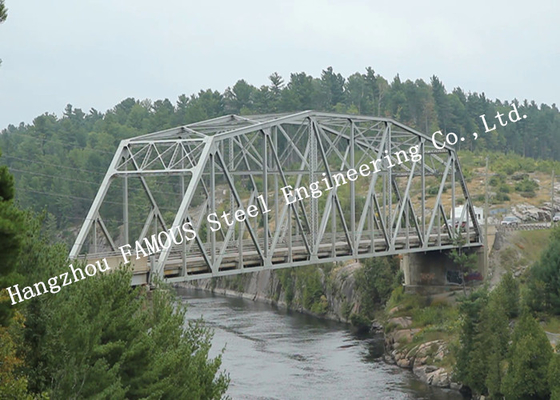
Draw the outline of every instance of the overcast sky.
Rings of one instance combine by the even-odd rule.
[[[539,103],[560,104],[560,4],[557,0],[511,1],[425,2],[415,1],[371,1],[361,0],[333,1],[289,0],[270,2],[259,0],[218,1],[152,0],[6,0],[8,19],[0,27],[0,130],[10,124],[28,123],[44,112],[60,114],[68,103],[87,112],[91,107],[104,112],[127,97],[176,100],[179,94],[190,94],[209,88],[222,91],[241,78],[256,86],[268,83],[268,76],[277,70],[288,82],[290,73],[303,71],[316,77],[329,66],[346,77],[369,66],[390,81],[398,72],[402,80],[422,78],[427,81],[434,74],[441,78],[449,91],[458,86],[467,91],[485,92],[489,98],[534,100]]]

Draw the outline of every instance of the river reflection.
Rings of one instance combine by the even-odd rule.
[[[191,320],[203,316],[208,326],[214,329],[212,356],[217,354],[222,347],[227,347],[223,358],[223,368],[230,374],[231,382],[228,395],[234,399],[429,399],[452,400],[464,398],[455,391],[432,388],[418,381],[411,372],[383,362],[383,339],[381,335],[371,336],[359,336],[351,332],[346,325],[276,308],[268,304],[243,299],[218,296],[203,291],[179,288],[178,293],[189,305],[187,316]]]

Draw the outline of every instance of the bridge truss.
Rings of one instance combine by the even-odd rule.
[[[481,232],[455,150],[442,142],[435,147],[430,137],[391,119],[306,111],[294,114],[245,116],[230,115],[124,140],[120,144],[70,253],[70,258],[78,258],[87,253],[87,260],[120,254],[118,246],[140,242],[158,232],[179,229],[188,221],[196,232],[195,239],[163,249],[147,258],[147,282],[159,276],[173,282],[269,269],[455,248],[460,234],[466,247],[482,246]],[[454,221],[465,221],[466,226],[455,228],[447,223],[449,216]],[[463,215],[454,215],[457,205],[463,205]],[[236,212],[246,218],[241,222],[234,219]],[[207,220],[211,213],[221,226]],[[317,188],[313,194],[310,187],[315,181]],[[132,263],[139,263],[133,251]]]

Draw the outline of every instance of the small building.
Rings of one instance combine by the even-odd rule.
[[[473,225],[469,215],[467,217],[468,211],[463,205],[461,206],[455,207],[455,219],[457,222],[455,225],[461,224],[469,219],[469,225]],[[484,208],[480,207],[473,206],[474,211],[476,220],[477,220],[478,224],[482,224],[484,221]],[[449,218],[449,222],[452,223],[453,218],[453,214],[451,211]]]

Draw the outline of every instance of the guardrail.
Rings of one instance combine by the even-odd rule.
[[[551,229],[551,222],[535,222],[533,223],[524,223],[512,225],[513,224],[507,225],[500,225],[502,224],[496,226],[497,231],[503,232],[512,231],[518,231],[522,230],[529,231],[536,230]],[[554,227],[558,224],[553,224]]]

